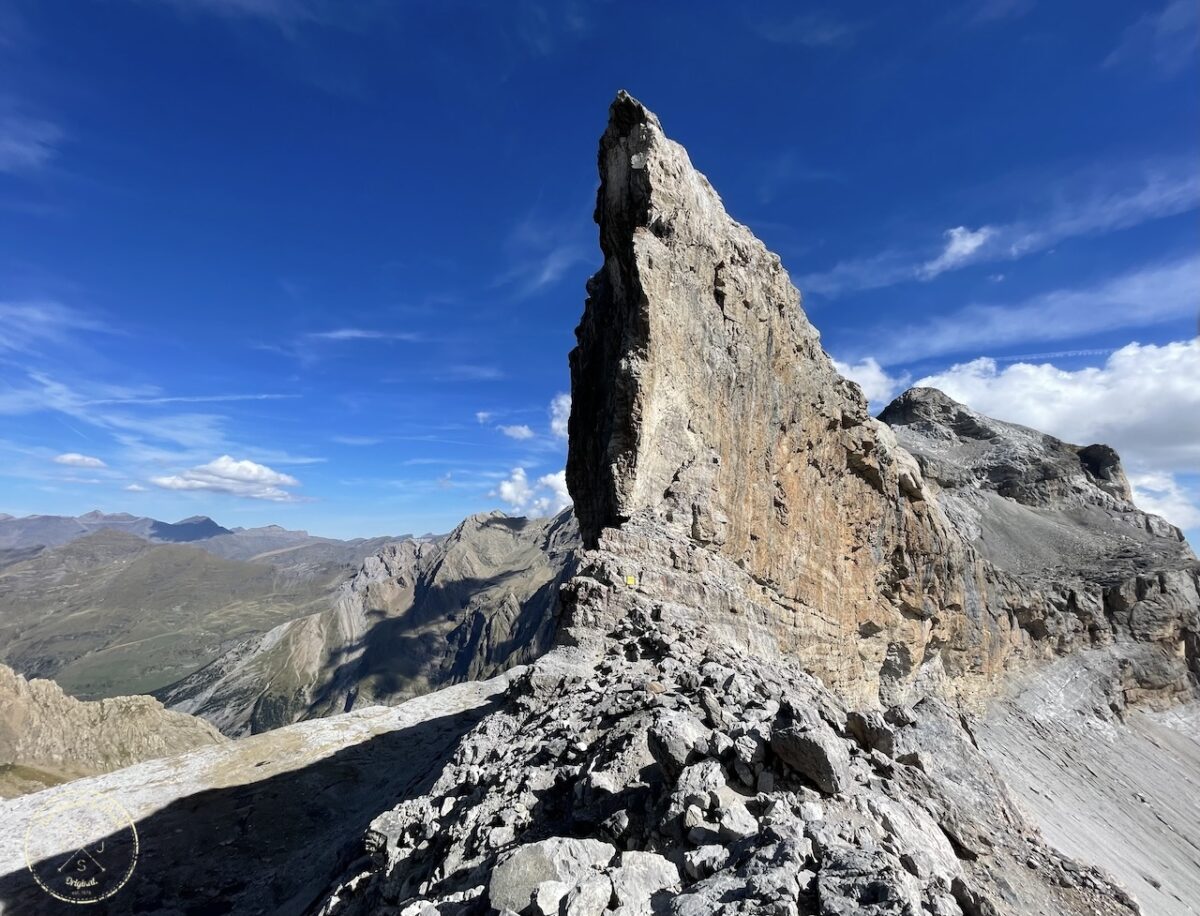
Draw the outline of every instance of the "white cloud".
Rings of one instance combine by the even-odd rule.
[[[533,517],[539,517],[555,514],[571,504],[565,478],[565,470],[544,475],[531,484],[523,467],[516,467],[489,495],[500,499],[507,504],[513,513]]]
[[[527,425],[502,425],[497,428],[507,437],[517,440],[527,440],[533,438],[535,435],[534,431]]]
[[[1200,494],[1189,490],[1171,475],[1155,472],[1129,475],[1137,505],[1146,511],[1161,516],[1177,526],[1186,529],[1200,527]]]
[[[977,230],[969,230],[964,225],[947,230],[944,235],[946,240],[943,251],[935,258],[922,265],[917,272],[922,279],[931,279],[944,272],[961,266],[969,262],[973,257],[995,233],[995,228],[984,226]]]
[[[72,452],[60,454],[53,459],[54,463],[80,468],[103,468],[108,466],[101,459],[94,457]]]
[[[151,478],[151,482],[164,489],[191,491],[200,490],[225,493],[246,498],[281,502],[296,501],[298,496],[284,488],[300,486],[296,478],[249,460],[236,460],[228,455],[223,455],[213,461],[174,475]]]
[[[495,366],[483,364],[453,364],[445,367],[437,376],[440,380],[455,381],[492,381],[504,378],[504,371]]]
[[[1004,224],[990,224],[973,231],[961,226],[946,231],[938,254],[893,248],[871,256],[842,260],[826,271],[801,276],[797,282],[803,292],[833,296],[917,280],[929,281],[941,274],[970,264],[1018,259],[1035,252],[1047,250],[1067,239],[1116,231],[1153,220],[1187,212],[1200,206],[1200,174],[1188,160],[1143,163],[1137,183],[1130,184],[1123,169],[1119,183],[1111,178],[1091,179],[1087,187],[1080,186],[1082,179],[1062,182],[1069,190],[1056,192],[1065,199],[1036,218]]]
[[[552,400],[550,405],[551,431],[554,436],[564,439],[568,438],[568,426],[571,407],[571,396],[566,393],[558,393]]]
[[[478,423],[485,424],[489,422],[493,417],[493,413],[488,411],[476,411],[475,416]]]
[[[1113,352],[1103,366],[1064,371],[1050,364],[1019,363],[1000,368],[994,359],[980,358],[918,380],[915,385],[933,387],[987,415],[1035,428],[1076,444],[1104,443],[1116,448],[1128,468],[1139,505],[1184,528],[1200,524],[1196,498],[1176,477],[1200,471],[1200,342],[1194,340],[1157,346],[1132,343]]]
[[[148,488],[136,483],[132,483],[124,487],[125,491],[137,493],[138,492],[146,492]]]
[[[883,405],[890,401],[899,390],[907,386],[910,377],[907,373],[897,376],[893,376],[887,373],[874,358],[868,357],[852,364],[833,359],[834,366],[841,375],[859,384],[868,400],[876,405]]]
[[[1164,76],[1176,75],[1195,60],[1200,38],[1200,8],[1194,0],[1171,0],[1160,11],[1143,16],[1126,30],[1119,44],[1105,60],[1104,66],[1111,67],[1133,61],[1149,60]]]
[[[57,144],[63,135],[61,129],[49,122],[16,114],[0,114],[0,173],[18,173],[38,170],[49,162],[57,153]]]
[[[918,325],[875,328],[876,343],[863,349],[885,366],[935,356],[1004,347],[1014,344],[1063,340],[1088,334],[1125,328],[1142,327],[1194,315],[1200,280],[1200,255],[1175,262],[1141,269],[1113,278],[1088,289],[1052,291],[1012,305],[973,304]]]

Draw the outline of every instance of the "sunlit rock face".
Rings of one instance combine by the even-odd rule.
[[[927,484],[920,460],[899,445],[890,426],[871,417],[859,387],[841,377],[823,349],[779,258],[726,213],[716,192],[646,108],[624,92],[614,101],[599,151],[600,185],[596,213],[605,262],[588,284],[588,299],[571,356],[573,406],[567,476],[585,546],[597,551],[593,562],[612,565],[616,583],[635,575],[641,596],[705,616],[751,650],[792,654],[845,696],[897,700],[916,692],[981,693],[1010,662],[1112,638],[1103,612],[1104,596],[1071,569],[1059,577],[1046,570],[1022,578],[990,560],[961,514],[948,514],[938,495],[946,485],[941,465],[930,457],[939,479]],[[989,467],[960,467],[969,484],[1019,508],[1089,507],[1066,522],[1072,536],[1091,540],[1097,530],[1116,527],[1148,555],[1186,562],[1177,532],[1157,520],[1133,534],[1113,516],[1134,511],[1118,457],[1102,445],[1079,450],[1038,434],[1021,455],[1004,444],[1009,424],[992,424],[993,437],[972,435],[969,411],[937,392],[938,410],[921,393],[906,395],[883,416],[906,432],[905,443],[926,446],[942,437],[971,444],[954,455]],[[579,604],[570,625],[593,629],[628,611],[634,597],[622,594]],[[993,540],[1021,536],[1011,527]],[[1162,552],[1146,544],[1170,541]]]

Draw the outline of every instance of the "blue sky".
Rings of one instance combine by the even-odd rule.
[[[547,511],[561,504],[567,362],[588,276],[600,263],[592,220],[596,147],[612,95],[625,87],[654,109],[721,193],[728,209],[782,256],[828,349],[880,406],[907,384],[930,379],[980,409],[1079,441],[1106,440],[1121,450],[1144,503],[1200,534],[1200,351],[1196,343],[1200,280],[1200,110],[1195,3],[1002,1],[886,3],[378,2],[373,0],[0,0],[0,510],[14,514],[125,510],[171,520],[200,512],[229,525],[283,524],[337,537],[446,530],[473,510]]]

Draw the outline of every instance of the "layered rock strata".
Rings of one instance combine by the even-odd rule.
[[[1101,445],[1078,449],[1025,430],[1008,446],[1009,424],[971,428],[971,413],[956,405],[940,412],[919,409],[923,394],[913,392],[873,420],[860,389],[837,374],[777,257],[725,212],[715,191],[642,104],[623,93],[614,101],[599,152],[601,182],[596,212],[605,264],[588,283],[588,297],[571,360],[573,403],[567,473],[583,540],[595,563],[625,564],[648,589],[695,607],[752,651],[793,655],[841,695],[863,702],[894,702],[932,691],[972,698],[984,697],[1011,664],[1115,637],[1117,604],[1144,601],[1148,587],[1127,581],[1125,599],[1102,597],[1117,585],[1102,567],[1124,551],[1145,559],[1148,575],[1162,571],[1178,625],[1140,631],[1187,661],[1156,689],[1187,690],[1187,667],[1196,672],[1196,566],[1177,530],[1134,509],[1116,455]],[[959,499],[942,501],[940,492],[990,492],[991,504],[1046,509],[1058,519],[1063,536],[1091,544],[1086,566],[1029,570],[996,562],[1001,542],[1041,541],[1059,532],[1019,530],[1023,516],[982,544]],[[624,607],[577,601],[570,625],[585,628],[615,623]],[[969,444],[949,456],[950,481],[936,458],[938,437]],[[914,443],[921,462],[901,443]]]
[[[158,701],[146,696],[119,697],[86,703],[67,695],[52,681],[41,679],[27,680],[6,666],[0,665],[0,797],[83,776],[119,769],[144,760],[178,754],[192,749],[223,744],[227,741],[215,728],[201,719],[164,709]]]
[[[1174,528],[1134,508],[1116,456],[1101,446],[1079,448],[977,415],[934,392],[912,391],[874,421],[858,388],[836,374],[777,259],[725,213],[715,193],[645,107],[620,93],[601,144],[597,215],[606,264],[593,280],[571,361],[573,397],[568,475],[585,549],[564,576],[554,649],[490,688],[488,704],[440,729],[429,712],[475,685],[462,685],[400,706],[398,719],[421,719],[418,766],[399,780],[366,769],[388,798],[358,839],[324,829],[319,867],[301,837],[270,847],[269,867],[250,883],[223,857],[186,865],[188,896],[143,887],[138,906],[356,914],[549,916],[769,914],[776,916],[1115,916],[1143,911],[1109,873],[1054,848],[1038,827],[998,771],[1015,766],[997,747],[1064,749],[1072,734],[1041,725],[1021,702],[1086,654],[1073,689],[1096,702],[1065,706],[1058,721],[1085,713],[1119,731],[1146,706],[1193,709],[1198,607],[1196,561]],[[240,823],[280,796],[278,786],[240,786],[205,801]],[[1190,883],[1157,873],[1156,913],[1187,914]],[[1057,823],[1053,839],[1086,855],[1106,849],[1083,829]],[[325,802],[331,768],[317,764],[287,779]],[[1200,847],[1200,829],[1177,818],[1171,862]],[[1121,780],[1099,781],[1093,800],[1128,813]],[[349,715],[249,739],[297,740]],[[1084,779],[1087,765],[1059,753],[1054,760]],[[266,841],[238,830],[242,855]],[[16,899],[12,874],[0,883],[0,899]],[[345,751],[361,767],[368,756],[356,742]],[[1018,675],[1034,686],[1009,696]],[[302,867],[303,893],[287,878]]]

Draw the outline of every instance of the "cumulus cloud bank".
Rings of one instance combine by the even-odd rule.
[[[1157,345],[1130,344],[1113,352],[1102,366],[1065,371],[1050,364],[1015,363],[1002,368],[994,359],[982,358],[955,365],[942,372],[919,379],[916,385],[934,387],[988,415],[1036,428],[1076,444],[1103,442],[1116,448],[1128,466],[1140,505],[1185,528],[1200,524],[1200,495],[1179,477],[1200,472],[1200,342],[1194,340]]]
[[[299,487],[299,482],[296,478],[249,460],[237,460],[228,455],[223,455],[209,463],[192,468],[175,475],[153,477],[150,482],[163,489],[186,491],[206,491],[224,493],[245,498],[281,502],[297,501],[299,497],[286,488]]]
[[[516,467],[504,481],[490,494],[506,503],[514,514],[538,517],[555,514],[571,504],[565,478],[565,470],[542,476],[530,483],[524,468]]]

